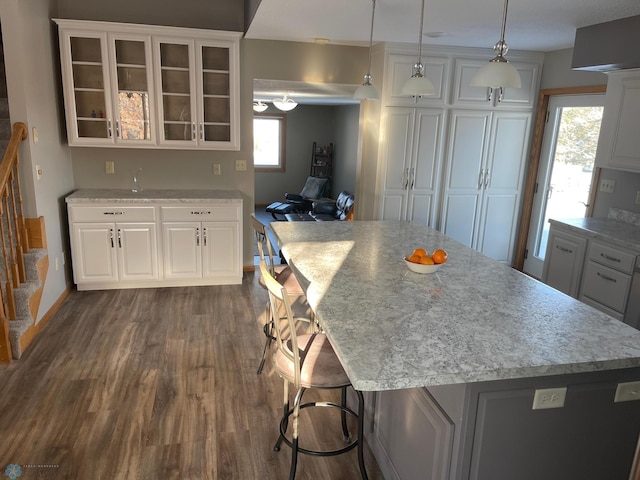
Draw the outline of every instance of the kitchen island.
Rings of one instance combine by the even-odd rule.
[[[640,332],[582,303],[485,256],[425,226],[406,222],[275,222],[270,224],[288,261],[304,288],[321,326],[325,330],[355,388],[369,392],[367,408],[372,426],[367,438],[387,478],[464,479],[628,479],[640,428],[640,401],[613,402],[620,383],[640,381]],[[402,259],[418,247],[448,250],[450,260],[437,272],[426,276],[410,272]],[[559,400],[556,391],[546,391],[567,388],[563,408],[533,409],[534,396],[544,407]]]

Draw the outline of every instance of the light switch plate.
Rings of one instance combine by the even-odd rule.
[[[106,161],[105,164],[105,172],[108,174],[115,174],[114,161]]]
[[[213,164],[213,175],[221,175],[221,165],[219,164]]]
[[[236,160],[236,171],[246,171],[247,168],[245,160]]]
[[[599,191],[607,193],[613,193],[615,188],[615,180],[602,179],[601,178],[600,183]]]

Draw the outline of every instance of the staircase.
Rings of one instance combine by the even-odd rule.
[[[18,122],[12,127],[10,122],[2,45],[0,44],[0,251],[0,296],[3,304],[0,310],[0,362],[8,362],[13,358],[18,359],[39,330],[36,319],[48,266],[48,257],[46,249],[46,238],[43,218],[28,219],[23,216],[18,153],[20,144],[27,136],[27,126]]]

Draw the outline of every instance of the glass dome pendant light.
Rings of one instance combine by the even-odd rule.
[[[258,113],[259,113],[263,112],[268,109],[268,105],[261,100],[260,100],[253,102],[253,110]]]
[[[433,84],[424,75],[424,67],[421,60],[422,40],[422,35],[424,15],[425,0],[422,0],[421,14],[420,19],[420,27],[418,35],[418,54],[417,61],[413,67],[413,74],[404,85],[401,90],[401,95],[413,96],[417,97],[422,96],[434,95],[435,91]]]
[[[372,0],[372,10],[371,23],[369,47],[368,58],[368,67],[367,72],[364,76],[364,83],[355,91],[354,96],[355,99],[363,100],[368,99],[376,100],[380,98],[378,90],[371,83],[371,62],[372,46],[374,23],[376,0]]]
[[[510,48],[504,40],[508,5],[508,0],[505,0],[500,39],[493,48],[497,55],[492,59],[473,76],[470,83],[471,86],[486,87],[493,89],[497,88],[501,90],[505,87],[516,88],[521,88],[521,79],[519,74],[515,67],[508,62],[504,57]]]
[[[292,110],[299,104],[290,98],[285,94],[282,99],[274,99],[272,102],[279,110],[287,112]]]

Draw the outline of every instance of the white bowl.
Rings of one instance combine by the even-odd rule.
[[[439,270],[442,264],[434,264],[432,265],[415,263],[408,261],[405,256],[404,260],[408,268],[412,271],[421,274],[427,274],[434,273]]]

